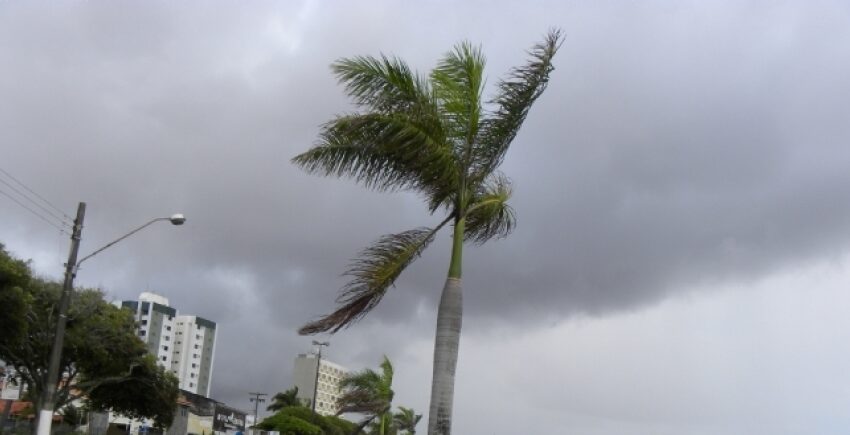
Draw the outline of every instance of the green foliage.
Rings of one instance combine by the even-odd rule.
[[[303,406],[293,406],[284,408],[275,414],[263,420],[257,427],[264,430],[273,430],[280,431],[282,435],[290,433],[297,435],[306,434],[337,435],[348,435],[353,434],[357,427],[355,424],[343,419],[333,416],[313,415],[311,409]]]
[[[358,427],[358,425],[354,423],[339,417],[335,416],[324,416],[323,419],[328,425],[331,429],[327,429],[329,434],[342,435],[348,435],[353,434]]]
[[[410,408],[398,407],[399,411],[393,414],[393,425],[397,431],[404,431],[405,435],[415,435],[415,428],[423,416],[420,414],[416,414],[414,410]]]
[[[375,307],[407,266],[420,256],[438,231],[450,221],[457,231],[448,277],[460,278],[463,239],[480,244],[492,239],[507,236],[515,226],[514,212],[507,204],[512,192],[510,181],[497,170],[533,104],[546,88],[553,66],[552,61],[561,41],[561,32],[554,30],[529,52],[530,59],[525,65],[512,69],[505,78],[497,83],[495,95],[485,103],[483,97],[485,60],[480,48],[464,42],[445,55],[428,75],[422,76],[412,71],[405,62],[397,58],[360,56],[337,61],[331,67],[357,108],[357,112],[336,117],[323,126],[318,145],[293,158],[292,162],[308,172],[326,176],[349,177],[369,188],[381,191],[412,190],[424,196],[431,213],[445,209],[446,219],[433,228],[423,228],[382,236],[352,262],[347,273],[352,279],[341,291],[335,311],[305,325],[298,332],[302,334],[336,332],[361,318]]]
[[[99,410],[111,410],[135,418],[152,418],[156,427],[164,428],[169,426],[173,419],[179,392],[179,385],[177,377],[165,369],[157,365],[153,355],[145,354],[132,363],[128,373],[112,378],[102,378],[82,382],[83,385],[88,385],[88,403],[91,408]]]
[[[0,316],[0,346],[18,347],[25,340],[28,320],[26,316],[28,299],[24,291],[28,286],[32,278],[30,269],[26,262],[13,258],[0,243],[0,307],[2,307],[2,316]]]
[[[390,412],[394,395],[392,384],[394,372],[393,366],[385,355],[380,366],[381,373],[368,369],[348,375],[339,383],[343,393],[338,400],[339,414],[348,413],[357,413],[365,416],[361,424],[365,425],[375,420],[379,426],[379,433],[384,434],[389,428],[391,421]]]
[[[100,291],[84,289],[75,291],[69,308],[60,371],[65,374],[64,381],[57,384],[56,409],[61,409],[78,397],[87,396],[91,409],[110,409],[134,416],[152,418],[159,427],[165,427],[171,423],[179,390],[175,377],[156,365],[142,341],[136,336],[132,314],[105,301]],[[0,280],[5,283],[14,282],[18,285],[0,289],[0,299],[3,305],[2,323],[12,325],[9,330],[17,333],[0,333],[0,358],[15,368],[33,398],[38,397],[45,391],[45,379],[56,321],[56,308],[62,291],[61,284],[27,276],[29,272],[19,260],[14,260],[4,251],[0,250]],[[16,317],[26,319],[22,326]],[[6,307],[9,307],[10,316],[6,316]]]
[[[311,423],[304,419],[292,416],[282,411],[265,419],[258,427],[264,430],[279,431],[281,435],[324,435],[322,429],[318,426]]]
[[[299,387],[295,386],[285,391],[277,393],[276,395],[272,397],[272,402],[267,408],[268,411],[276,412],[288,407],[302,407],[303,405],[301,401],[297,397]]]

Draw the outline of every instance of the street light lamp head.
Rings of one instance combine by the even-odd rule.
[[[313,345],[320,346],[329,346],[330,344],[329,342],[325,341],[326,342],[321,342],[314,340],[312,342]]]
[[[180,213],[172,215],[169,219],[169,221],[174,225],[181,225],[185,223],[186,219],[184,215]]]

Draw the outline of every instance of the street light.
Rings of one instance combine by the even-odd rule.
[[[73,286],[73,281],[81,263],[99,253],[156,222],[163,221],[168,221],[174,225],[182,225],[187,219],[181,214],[175,214],[169,217],[156,218],[133,230],[77,261],[77,256],[85,214],[86,204],[83,202],[79,203],[71,239],[71,245],[68,260],[66,266],[62,293],[59,301],[57,322],[51,351],[42,403],[38,418],[37,435],[50,435],[55,404],[56,386],[59,380],[59,369],[67,319],[67,313]]]
[[[321,342],[315,340],[311,341],[314,346],[318,346],[318,351],[315,378],[312,405],[312,409],[313,419],[315,420],[318,386],[320,365],[322,353],[322,348],[330,345],[330,343],[326,341],[325,342]]]

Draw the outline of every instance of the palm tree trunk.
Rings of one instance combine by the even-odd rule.
[[[462,320],[462,286],[460,278],[447,278],[442,294],[438,312],[434,357],[431,398],[428,431],[428,435],[447,435],[451,433],[452,411],[454,385]]]
[[[462,300],[461,261],[465,222],[461,218],[455,225],[451,265],[449,270],[449,274],[442,293],[437,318],[431,396],[428,431],[428,435],[449,435],[451,431],[454,383],[459,347],[459,342],[462,323]]]

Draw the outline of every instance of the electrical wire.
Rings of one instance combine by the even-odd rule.
[[[49,215],[56,219],[64,226],[69,228],[73,226],[67,222],[61,217],[52,212],[48,209],[34,201],[33,199],[29,197],[1,178],[0,179],[0,183],[2,183],[9,187],[11,190],[34,205],[42,210]]]
[[[63,215],[65,220],[72,223],[73,219],[62,210],[40,195],[2,168],[0,168],[0,172],[4,174],[33,195],[52,208],[57,212]],[[31,199],[27,197],[30,202],[37,205],[44,210],[61,221],[63,221],[63,219],[48,211],[43,207]],[[22,196],[26,197],[25,195],[21,194],[13,187],[4,181],[4,183],[17,192]],[[66,225],[70,227],[71,225]]]
[[[14,197],[6,192],[0,189],[0,194],[4,195],[16,203],[23,208],[27,210],[38,217],[46,223],[56,228],[62,233],[66,235],[71,235],[60,226],[50,220],[24,204]]]

